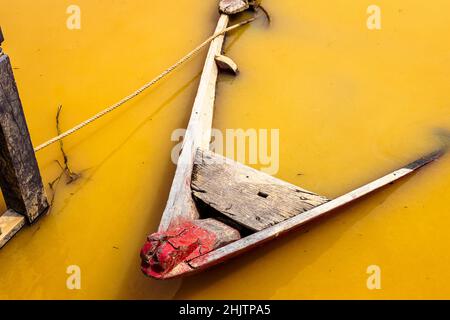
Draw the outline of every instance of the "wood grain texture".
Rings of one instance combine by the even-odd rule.
[[[48,208],[48,204],[39,170],[22,107],[12,70],[9,57],[5,54],[0,57],[0,186],[2,190],[7,207],[27,217],[30,223],[36,220],[38,216]]]
[[[253,231],[260,231],[311,209],[328,201],[328,199],[249,167],[216,154],[210,151],[198,149],[194,166],[192,181],[192,190],[194,198],[213,208],[234,221]]]
[[[0,216],[0,249],[25,225],[25,217],[17,213],[12,210],[9,210]]]
[[[224,36],[220,36],[212,41],[207,55],[198,90],[193,107],[190,120],[184,137],[181,154],[178,160],[177,167],[166,207],[160,223],[159,230],[161,232],[168,230],[171,226],[181,223],[187,220],[195,220],[200,217],[193,201],[190,187],[193,164],[196,150],[200,147],[208,149],[210,144],[213,114],[216,91],[216,87],[219,71],[215,61],[215,57],[221,54],[224,41]],[[222,14],[219,19],[215,32],[220,32],[226,28],[229,22],[228,16]]]

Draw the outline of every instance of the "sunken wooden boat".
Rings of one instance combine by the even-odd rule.
[[[222,55],[222,50],[225,36],[221,36],[212,41],[206,59],[197,94],[179,158],[175,175],[165,210],[162,217],[158,232],[149,235],[141,251],[141,268],[144,274],[156,279],[167,279],[189,275],[206,269],[300,227],[395,181],[437,159],[444,153],[444,149],[438,150],[359,188],[334,199],[330,199],[286,182],[209,151],[217,79],[222,68],[236,70],[236,66],[231,59]],[[229,15],[249,9],[251,4],[245,0],[222,0],[220,4],[220,17],[215,32],[219,33],[226,28],[229,22]]]

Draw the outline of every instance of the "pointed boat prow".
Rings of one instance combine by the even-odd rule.
[[[155,279],[168,279],[188,275],[208,268],[306,224],[393,182],[436,160],[445,153],[445,149],[440,149],[374,181],[332,200],[213,153],[209,149],[217,81],[220,68],[237,71],[236,63],[222,54],[225,35],[212,41],[207,55],[193,109],[184,139],[168,201],[158,231],[149,236],[141,251],[141,268],[144,274]],[[249,0],[221,0],[221,13],[215,33],[225,30],[229,22],[229,18],[226,12],[235,13],[248,9]]]

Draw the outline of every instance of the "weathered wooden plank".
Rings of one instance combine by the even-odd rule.
[[[25,217],[17,213],[12,210],[7,210],[4,214],[0,216],[0,249],[25,225]]]
[[[48,208],[48,204],[35,155],[29,133],[11,66],[9,58],[6,54],[0,55],[0,174],[0,184],[7,207],[27,217],[30,223],[36,220],[38,216]]]
[[[210,206],[232,220],[251,230],[260,231],[329,201],[324,197],[298,187],[259,171],[206,150],[198,149],[195,161],[192,179],[192,192],[196,200]]]
[[[159,226],[159,231],[166,231],[172,226],[187,220],[195,220],[200,217],[193,201],[190,186],[193,164],[196,150],[200,147],[208,149],[210,144],[213,114],[217,79],[219,71],[214,58],[221,53],[224,41],[224,36],[220,36],[212,41],[207,55],[197,94],[195,100],[190,120],[184,138],[181,153],[178,160],[177,167],[170,192],[166,207]],[[222,14],[219,19],[215,32],[217,33],[223,31],[227,26],[230,18],[226,15]]]

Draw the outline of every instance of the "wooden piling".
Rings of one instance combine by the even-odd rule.
[[[33,222],[48,209],[48,203],[28,129],[21,102],[8,55],[4,54],[0,47],[0,185],[8,211],[8,231],[0,230],[0,248],[3,239],[9,239],[12,232],[16,233],[23,223],[20,218],[11,220],[11,211],[24,216],[29,223]],[[0,217],[0,227],[4,221],[6,213]],[[0,28],[0,46],[3,39]],[[17,226],[11,226],[11,222],[17,221]]]

